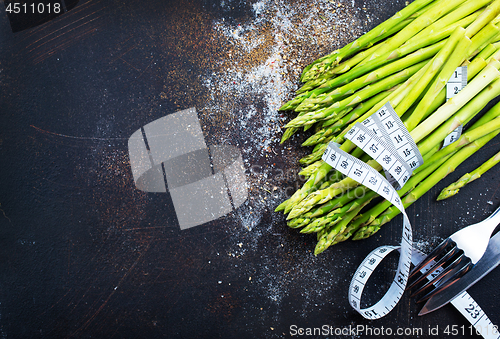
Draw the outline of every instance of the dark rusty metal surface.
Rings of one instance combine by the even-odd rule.
[[[404,6],[404,1],[240,1],[147,1],[132,2],[85,0],[65,15],[33,29],[12,33],[6,15],[0,15],[0,242],[0,336],[8,338],[157,338],[289,338],[291,325],[313,328],[325,325],[340,329],[360,325],[376,328],[421,328],[426,339],[430,328],[440,327],[440,338],[447,324],[468,328],[468,324],[450,305],[426,317],[417,317],[419,307],[406,294],[395,310],[381,320],[368,322],[352,310],[347,301],[348,284],[358,264],[375,246],[400,242],[400,225],[393,221],[368,240],[338,244],[316,258],[312,253],[316,239],[287,228],[282,215],[273,212],[275,206],[301,185],[296,161],[307,152],[299,146],[308,133],[302,133],[284,145],[279,145],[280,128],[289,118],[275,109],[297,89],[299,71],[310,61],[358,36]],[[230,144],[239,147],[244,158],[250,199],[240,209],[218,220],[186,230],[180,231],[169,194],[144,193],[135,189],[127,152],[127,138],[138,128],[165,115],[190,107],[197,108],[207,144]],[[498,137],[407,210],[415,231],[415,241],[428,249],[461,227],[484,218],[500,204],[499,168],[495,167],[478,181],[464,188],[457,197],[439,203],[434,200],[440,190],[499,150]],[[500,274],[497,269],[469,291],[495,324],[500,324],[496,284]],[[381,273],[374,294],[392,279],[390,270]]]

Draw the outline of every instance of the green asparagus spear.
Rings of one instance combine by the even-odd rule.
[[[459,180],[452,184],[442,190],[437,199],[438,200],[443,200],[448,198],[458,193],[459,189],[471,182],[481,177],[481,175],[490,169],[500,161],[500,152],[499,152],[473,171],[469,173],[464,174]]]

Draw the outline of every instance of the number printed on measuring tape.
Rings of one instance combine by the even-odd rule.
[[[345,175],[350,177],[376,192],[396,206],[402,212],[404,222],[401,246],[383,246],[376,249],[369,254],[363,261],[356,271],[349,287],[349,301],[352,307],[358,311],[362,316],[368,319],[377,319],[382,317],[389,313],[397,304],[405,290],[410,268],[412,249],[412,230],[402,202],[393,186],[379,173],[372,167],[358,159],[343,151],[334,143],[330,143],[323,155],[322,159]],[[370,275],[386,255],[399,248],[401,253],[399,260],[397,273],[389,289],[379,302],[369,307],[365,308],[361,308],[361,295]],[[360,173],[359,177],[356,173]]]
[[[448,100],[454,96],[467,85],[467,66],[462,66],[457,68],[451,77],[448,81],[446,85],[446,100]],[[462,133],[463,127],[461,124],[444,139],[442,148],[443,148],[458,140]]]
[[[460,66],[462,67],[458,67],[448,81],[446,85],[446,100],[448,100],[457,94],[467,85],[467,66]]]
[[[399,117],[388,102],[383,107],[371,116],[360,123],[355,124],[354,127],[347,132],[346,137],[363,150],[379,163],[384,169],[388,181],[398,190],[409,180],[412,172],[424,162],[416,145],[403,124]]]
[[[465,316],[465,317],[471,324],[475,329],[475,333],[489,339],[489,338],[496,339],[500,338],[500,334],[497,326],[493,324],[481,308],[473,298],[465,291],[458,296],[450,302]],[[473,335],[472,327],[471,330],[469,335]]]
[[[458,329],[453,327],[444,329],[444,334],[452,335],[456,336],[460,334],[464,336],[477,334],[486,339],[500,339],[500,333],[497,326],[492,323],[492,322],[472,297],[465,290],[463,292],[449,302],[468,320],[471,325],[467,328],[462,326],[459,331]],[[413,249],[412,258],[412,262],[416,267],[426,256],[425,254],[416,249]],[[427,280],[432,280],[435,276],[443,271],[443,267],[439,267],[432,274],[427,277]],[[423,274],[435,264],[434,260],[421,270]],[[440,282],[436,282],[437,285]]]
[[[349,301],[352,307],[367,319],[377,319],[389,313],[396,305],[402,296],[406,286],[410,269],[412,250],[412,230],[402,202],[394,186],[402,186],[409,178],[413,170],[422,164],[423,160],[416,146],[401,120],[388,102],[370,117],[359,123],[346,133],[346,137],[377,161],[384,169],[388,178],[394,180],[397,185],[391,183],[375,169],[362,161],[341,150],[337,143],[330,143],[324,153],[322,159],[340,172],[379,194],[391,203],[402,212],[403,220],[402,240],[400,246],[383,246],[376,249],[367,256],[355,272],[349,288]],[[360,301],[366,283],[370,275],[387,254],[397,249],[401,250],[397,271],[394,279],[388,290],[379,302],[367,308],[362,308]]]
[[[458,140],[460,137],[462,133],[463,129],[463,125],[460,125],[454,130],[444,139],[442,148],[443,148]]]

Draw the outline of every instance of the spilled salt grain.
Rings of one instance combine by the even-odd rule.
[[[228,260],[237,260],[241,267],[246,264],[242,256],[258,256],[259,260],[252,261],[249,289],[254,293],[266,296],[269,303],[279,306],[290,293],[290,286],[302,286],[298,308],[304,317],[313,308],[328,305],[328,295],[335,293],[336,285],[332,283],[332,277],[341,277],[343,265],[351,265],[348,259],[333,267],[303,248],[291,247],[286,228],[282,215],[273,212],[274,208],[287,197],[286,183],[292,181],[300,183],[296,174],[299,168],[296,155],[296,147],[278,144],[283,133],[281,128],[290,118],[277,110],[291,97],[299,85],[298,80],[303,69],[309,62],[346,44],[367,30],[366,24],[370,21],[367,11],[353,11],[354,3],[320,0],[314,2],[283,0],[262,0],[251,4],[252,17],[231,21],[222,19],[213,21],[211,29],[215,40],[220,42],[224,59],[214,60],[213,71],[201,76],[201,82],[209,93],[207,102],[201,109],[210,117],[229,116],[225,126],[232,138],[224,134],[215,136],[221,144],[231,139],[241,151],[246,170],[249,197],[233,214],[239,225],[227,229],[229,239],[235,241]],[[290,266],[279,259],[286,255],[297,258],[302,264]],[[278,239],[269,246],[269,234],[276,234]],[[280,320],[279,313],[270,313],[269,317]],[[223,7],[229,5],[228,1],[220,3]]]

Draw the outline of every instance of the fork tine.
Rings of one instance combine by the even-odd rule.
[[[432,287],[437,287],[446,280],[446,277],[449,277],[451,273],[456,267],[460,262],[460,261],[463,256],[463,254],[455,260],[450,264],[441,272],[435,277],[430,280],[426,281],[423,285],[413,291],[410,296],[411,297],[421,296],[428,292]]]
[[[411,297],[415,297],[415,296],[424,294],[424,292],[428,291],[430,287],[438,287],[445,283],[448,279],[454,272],[462,267],[461,265],[467,264],[468,260],[470,263],[470,259],[462,253],[441,272],[435,277],[427,282],[422,286],[416,290],[412,293]]]
[[[452,241],[449,237],[442,242],[428,254],[426,258],[416,266],[412,270],[409,275],[409,280],[413,277],[439,255]]]
[[[450,278],[438,285],[435,289],[431,291],[416,301],[418,303],[425,301],[443,290],[449,287],[456,282],[466,273],[474,266],[470,260],[469,261],[464,263],[463,267],[459,268],[458,271],[454,271],[454,275],[453,273]]]
[[[453,248],[448,252],[428,270],[424,273],[423,273],[416,279],[410,283],[408,289],[411,289],[419,283],[423,281],[426,277],[433,273],[436,270],[441,267],[447,262],[454,256],[458,253],[459,249],[455,246],[453,246]]]

